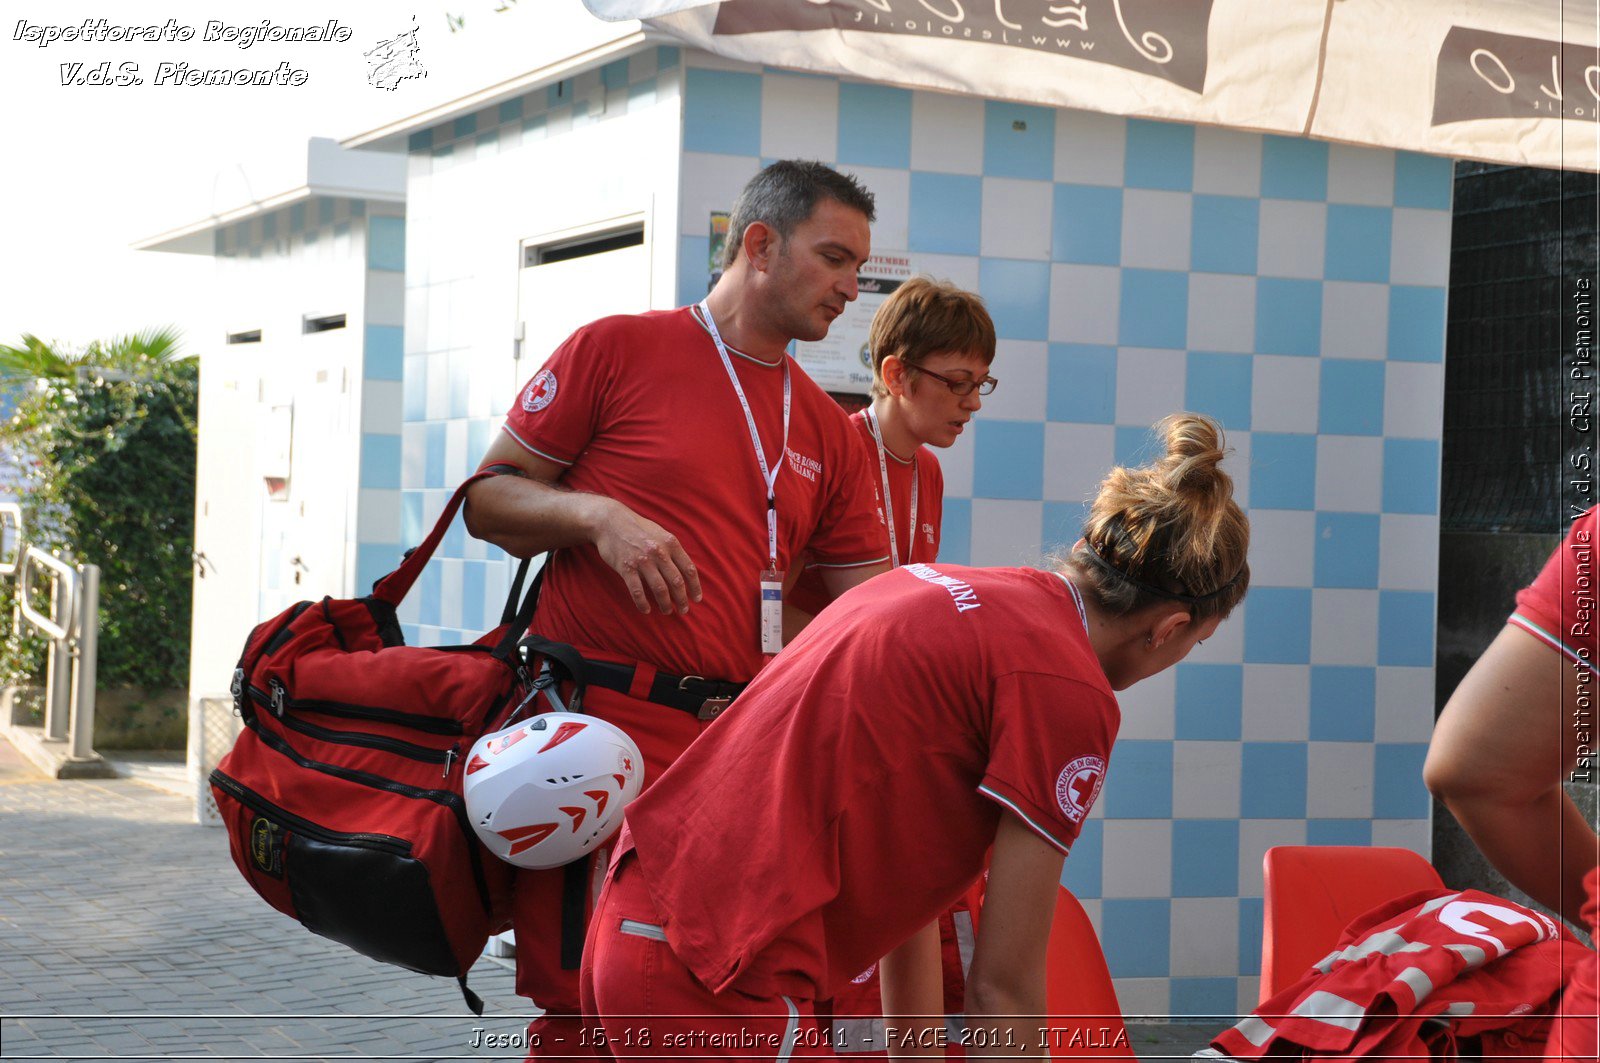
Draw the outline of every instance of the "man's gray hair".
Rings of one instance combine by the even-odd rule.
[[[829,198],[863,213],[869,222],[875,221],[875,196],[853,176],[843,174],[820,162],[801,160],[779,160],[766,167],[745,185],[733,207],[722,264],[724,269],[730,268],[738,256],[745,231],[752,222],[763,222],[785,240],[798,225],[810,217],[820,199]]]

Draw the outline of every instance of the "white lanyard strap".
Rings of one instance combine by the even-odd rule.
[[[1073,598],[1087,635],[1089,630],[1085,605],[1080,592],[1071,579],[1059,571],[1054,573],[1065,583]]]
[[[894,506],[887,469],[886,449],[874,408],[869,404],[866,408],[866,415],[870,430],[876,446],[885,505],[885,514],[891,553],[891,565],[897,569],[901,564],[897,541]],[[910,503],[910,523],[906,561],[910,561],[916,543],[919,482],[915,453],[913,451]]]
[[[750,405],[724,342],[721,337],[708,304],[708,299],[697,305],[705,324],[713,340],[743,410],[759,469],[767,490],[767,524],[771,567],[776,572],[778,559],[777,519],[775,496],[775,484],[783,466],[789,431],[791,407],[791,380],[787,356],[783,361],[783,435],[777,460],[769,467]]]

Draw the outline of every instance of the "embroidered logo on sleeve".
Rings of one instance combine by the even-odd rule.
[[[555,374],[548,368],[540,371],[529,384],[522,397],[521,404],[524,410],[530,413],[536,413],[550,405],[557,393],[558,383]]]
[[[1073,824],[1081,823],[1091,809],[1101,790],[1106,768],[1104,759],[1093,754],[1076,758],[1062,769],[1056,782],[1056,795],[1060,808]]]

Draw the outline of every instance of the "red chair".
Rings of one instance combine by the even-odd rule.
[[[1443,888],[1442,880],[1428,861],[1411,850],[1388,847],[1336,846],[1279,846],[1268,849],[1264,857],[1264,902],[1260,998],[1261,1003],[1298,981],[1332,951],[1342,931],[1351,921],[1385,902],[1418,890]]]
[[[1079,900],[1064,887],[1059,891],[1047,952],[1047,1010],[1050,1016],[1047,1046],[1053,1059],[1136,1059],[1136,1055],[1130,1047],[1123,1016],[1097,934]]]

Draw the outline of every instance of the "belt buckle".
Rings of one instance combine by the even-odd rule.
[[[703,722],[713,720],[719,716],[734,700],[732,696],[723,696],[705,698],[696,713],[698,719]],[[680,678],[677,686],[680,692],[688,693],[687,684],[691,682],[708,682],[704,677],[696,675],[687,675]]]

